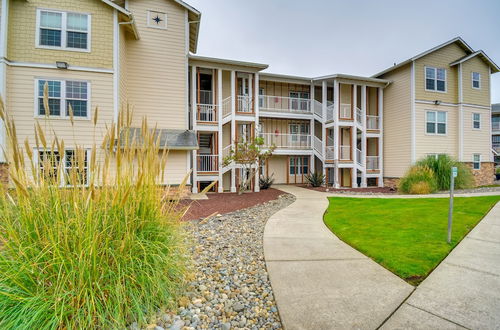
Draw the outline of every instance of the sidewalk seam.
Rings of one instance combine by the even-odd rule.
[[[409,303],[407,303],[407,305],[420,310],[424,312],[432,315],[446,321],[456,325],[465,329],[472,330],[472,329],[467,327],[463,325],[448,319],[432,312],[426,310],[422,308]]]
[[[456,264],[448,262],[443,263],[445,264],[459,268],[468,269],[466,270],[474,271],[479,273],[486,274],[491,276],[500,277],[500,274],[493,273],[485,271],[470,267]]]
[[[406,302],[416,290],[416,287],[413,287],[413,289],[403,301],[388,315],[376,329],[377,330],[381,328],[389,319],[391,319],[394,314],[400,309],[402,305],[406,303]]]

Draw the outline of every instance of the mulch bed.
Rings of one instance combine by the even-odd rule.
[[[331,187],[325,188],[327,187],[313,187],[309,185],[300,185],[301,187],[317,191],[326,192],[328,188],[328,192],[335,193],[348,193],[352,192],[357,193],[366,193],[381,194],[379,193],[388,194],[397,194],[397,190],[394,189],[389,187],[379,187],[357,188],[346,188],[336,189]]]
[[[214,214],[223,214],[250,207],[276,199],[285,192],[271,188],[256,193],[252,192],[244,193],[240,195],[236,193],[207,193],[208,200],[191,200],[187,199],[180,201],[180,205],[185,206],[190,206],[187,212],[183,218],[186,221],[194,220],[207,217]]]

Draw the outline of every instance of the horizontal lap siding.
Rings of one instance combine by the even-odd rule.
[[[462,64],[463,90],[463,103],[469,104],[485,106],[490,107],[490,81],[489,68],[482,59],[478,56],[477,56],[463,63]],[[472,88],[472,72],[476,72],[480,73],[481,79],[480,83],[481,83],[480,89],[476,89]]]
[[[280,184],[287,183],[287,171],[288,167],[287,160],[287,156],[276,156],[276,155],[271,157],[267,160],[268,164],[267,165],[268,171],[266,174],[269,176],[273,176],[275,184]]]
[[[468,162],[472,161],[473,154],[477,153],[481,154],[482,161],[491,161],[490,128],[490,109],[484,109],[474,108],[463,106],[464,122],[464,140],[463,161]],[[481,126],[480,130],[474,130],[472,127],[472,119],[473,113],[477,113],[481,114]]]

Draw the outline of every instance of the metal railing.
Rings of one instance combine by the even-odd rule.
[[[325,155],[326,160],[334,160],[335,158],[334,146],[327,146],[326,149],[326,157]]]
[[[380,129],[379,120],[379,116],[367,115],[367,129],[372,130],[376,130]]]
[[[361,150],[357,148],[356,149],[356,162],[360,165],[362,165],[362,157]]]
[[[316,100],[314,100],[313,103],[314,112],[317,116],[322,117],[322,112],[323,108],[322,103]]]
[[[303,113],[311,113],[311,99],[277,96],[261,95],[259,97],[260,109],[261,111],[280,112]]]
[[[219,163],[219,159],[218,155],[201,154],[197,156],[197,163],[198,167],[197,170],[199,173],[214,172],[218,172]]]
[[[231,153],[231,150],[232,146],[230,143],[229,145],[223,148],[222,151],[222,158],[221,162],[223,162],[225,158],[226,159]]]
[[[222,116],[225,117],[229,116],[231,114],[232,110],[232,98],[230,97],[228,97],[222,101]]]
[[[356,121],[360,124],[362,124],[362,110],[360,108],[356,107]]]
[[[327,122],[329,121],[333,121],[334,119],[335,104],[334,103],[330,103],[332,104],[327,105]]]
[[[209,122],[217,122],[217,105],[211,104],[198,104],[198,108],[197,119],[198,121]]]
[[[352,147],[343,145],[341,146],[340,147],[340,160],[351,160],[351,148]]]
[[[314,140],[313,138],[314,144],[314,149],[321,154],[323,154],[322,147],[323,145],[322,140],[315,136],[314,135]]]
[[[379,156],[366,156],[366,166],[367,170],[379,170]]]
[[[286,134],[264,133],[260,133],[260,137],[262,137],[264,141],[264,147],[276,146],[276,148],[303,149],[311,149],[311,135],[305,134]]]
[[[342,119],[352,119],[352,113],[351,104],[340,104],[340,112],[339,117]]]
[[[250,113],[254,112],[253,111],[251,104],[251,100],[250,96],[246,95],[238,95],[237,98],[237,112]]]

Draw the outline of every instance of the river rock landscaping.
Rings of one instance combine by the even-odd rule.
[[[194,278],[188,285],[187,292],[179,300],[179,310],[160,315],[157,321],[148,327],[156,330],[167,329],[282,329],[270,282],[267,274],[263,252],[263,235],[265,224],[270,216],[293,202],[295,197],[288,194],[282,194],[276,199],[259,205],[203,220],[193,221],[187,225],[194,240],[192,249],[195,271]]]

